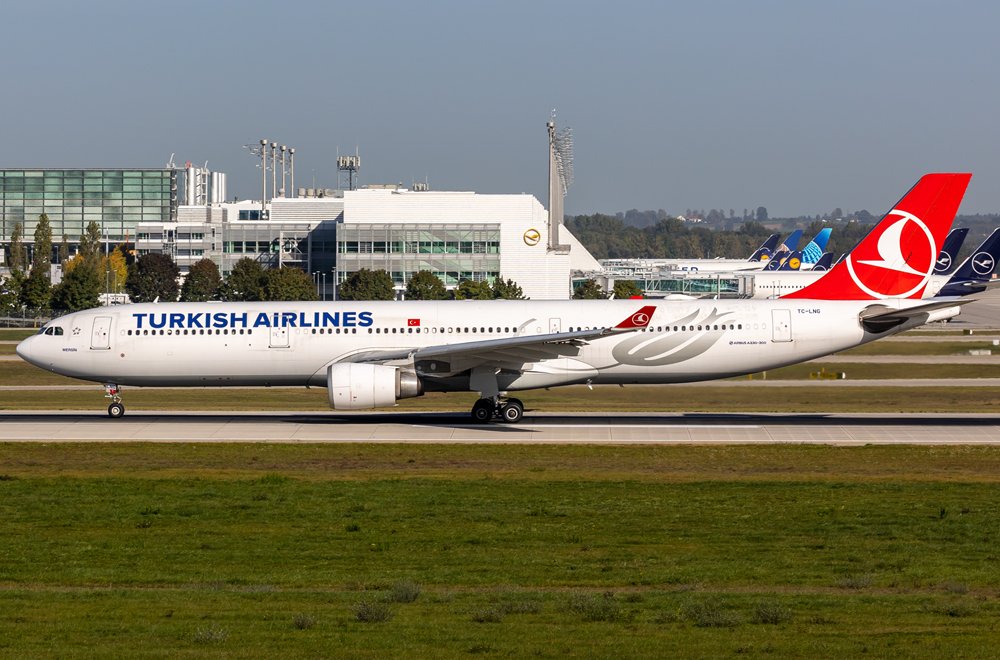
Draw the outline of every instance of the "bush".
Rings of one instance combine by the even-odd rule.
[[[393,614],[391,609],[387,603],[380,601],[371,599],[367,599],[359,602],[354,605],[354,612],[355,618],[358,622],[369,623],[377,623],[386,622],[392,619]]]
[[[569,604],[570,611],[580,615],[584,621],[595,622],[599,621],[612,622],[619,620],[624,616],[622,610],[612,593],[608,592],[600,596],[584,595],[577,595],[572,597]]]
[[[686,605],[681,609],[683,617],[698,627],[708,627],[717,628],[738,626],[741,622],[739,613],[728,611],[716,600],[701,602],[693,602]]]
[[[315,626],[315,619],[311,616],[303,613],[299,613],[294,617],[293,624],[296,629],[301,630],[309,629]]]
[[[408,581],[402,581],[394,584],[392,587],[388,597],[390,602],[403,603],[411,603],[417,600],[421,592],[420,586],[414,582]]]
[[[856,574],[846,576],[838,581],[837,586],[841,588],[858,590],[867,588],[871,586],[873,580],[871,574]]]
[[[196,643],[204,644],[217,643],[222,643],[228,639],[228,632],[223,628],[216,626],[201,628],[197,630],[193,638]]]
[[[493,607],[486,607],[473,612],[472,616],[472,620],[478,623],[498,623],[502,622],[504,614],[499,608]]]
[[[790,609],[774,601],[762,601],[756,605],[752,619],[752,622],[756,624],[766,624],[775,625],[788,622],[792,619],[792,614]]]

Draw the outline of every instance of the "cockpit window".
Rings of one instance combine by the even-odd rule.
[[[56,336],[63,336],[63,328],[59,326],[49,326],[43,330],[45,335]]]

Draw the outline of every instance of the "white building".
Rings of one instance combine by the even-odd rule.
[[[570,249],[550,250],[548,212],[533,195],[374,189],[360,189],[325,198],[274,198],[268,206],[267,220],[260,220],[260,202],[250,201],[199,206],[180,206],[177,223],[143,223],[137,226],[137,252],[163,252],[174,257],[183,273],[198,259],[211,258],[225,275],[240,258],[251,257],[269,266],[294,265],[314,275],[327,298],[334,298],[334,286],[362,267],[389,271],[399,292],[405,291],[407,281],[419,270],[431,270],[451,289],[464,279],[493,281],[497,277],[514,280],[531,299],[565,299],[571,296],[570,271],[596,269],[596,260],[561,226],[558,239]]]

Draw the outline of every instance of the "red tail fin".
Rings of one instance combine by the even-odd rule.
[[[803,298],[833,300],[861,300],[891,298],[920,298],[934,270],[936,258],[953,221],[972,175],[964,173],[926,174],[861,241],[848,255],[818,280],[800,290],[787,294],[782,298]]]
[[[616,329],[621,329],[644,328],[650,323],[652,315],[657,308],[651,305],[645,306],[615,326]]]

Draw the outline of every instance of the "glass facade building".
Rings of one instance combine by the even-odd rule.
[[[395,284],[403,287],[414,274],[422,270],[427,270],[437,275],[446,286],[457,286],[461,280],[492,281],[500,274],[500,224],[390,224],[347,223],[338,225],[336,237],[336,277],[339,285],[352,273],[364,268],[372,270],[383,269],[389,272]]]
[[[86,226],[93,220],[101,227],[102,237],[113,245],[122,242],[128,237],[134,241],[136,224],[140,222],[169,222],[177,219],[177,173],[170,169],[2,169],[0,173],[0,242],[8,243],[15,224],[23,223],[25,241],[31,242],[37,221],[42,214],[47,214],[52,228],[53,244],[57,246],[64,236],[71,245],[78,245]]]

